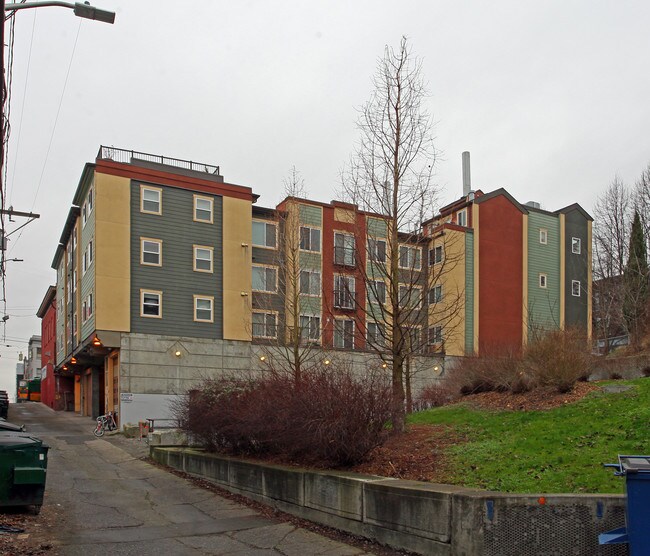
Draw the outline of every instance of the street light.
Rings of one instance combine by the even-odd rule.
[[[75,15],[79,17],[103,22],[113,24],[115,19],[115,13],[110,11],[104,10],[91,6],[89,2],[78,2],[74,3],[59,1],[36,1],[34,2],[12,3],[5,4],[5,11],[14,11],[24,9],[43,7],[63,7],[73,9]]]

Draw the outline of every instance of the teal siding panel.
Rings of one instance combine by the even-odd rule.
[[[369,217],[367,220],[367,225],[368,235],[372,237],[383,238],[387,237],[387,225],[386,221],[378,218]]]
[[[552,215],[536,212],[531,210],[528,219],[528,312],[529,332],[538,329],[551,329],[558,328],[560,323],[560,229],[559,217]],[[547,230],[547,244],[540,243],[540,229]],[[547,274],[547,288],[540,288],[540,274]]]
[[[300,251],[300,269],[310,269],[317,270],[322,268],[322,263],[321,254],[312,252]]]
[[[320,207],[313,206],[309,205],[299,204],[299,218],[301,224],[322,227],[322,211]]]
[[[321,313],[321,297],[300,296],[300,313],[302,314],[319,316]]]
[[[466,233],[465,236],[465,351],[466,355],[471,355],[474,351],[474,295],[475,291],[474,282],[474,235],[471,233]]]
[[[162,188],[162,215],[140,213],[140,182],[131,182],[131,331],[141,333],[223,339],[223,273],[228,271],[227,263],[223,263],[222,248],[222,197],[213,195],[214,207],[213,223],[193,222],[193,191],[155,185]],[[140,237],[144,237],[162,240],[162,267],[140,265]],[[140,289],[162,291],[162,318],[140,317]],[[194,295],[214,296],[214,323],[194,322]],[[197,272],[193,271],[193,245],[213,247],[213,273]]]
[[[81,336],[82,341],[92,333],[95,329],[95,303],[94,299],[95,285],[95,263],[93,262],[89,269],[81,278],[81,295],[79,304],[80,308]],[[78,259],[83,265],[83,256],[90,241],[94,242],[93,250],[96,257],[96,244],[95,239],[96,221],[95,217],[96,213],[95,205],[92,210],[88,215],[85,226],[80,218],[79,222],[82,227],[81,232],[81,236],[80,247],[77,254]],[[93,293],[93,307],[92,316],[84,323],[81,311],[84,302],[90,293]],[[86,192],[83,203],[87,200],[88,193]],[[96,205],[96,194],[94,194],[94,202]]]

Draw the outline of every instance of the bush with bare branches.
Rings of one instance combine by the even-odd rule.
[[[379,375],[354,376],[348,368],[329,366],[305,371],[298,380],[289,374],[271,372],[264,377],[253,380],[206,379],[199,389],[191,392],[175,410],[182,427],[209,450],[224,451],[234,454],[269,454],[282,456],[298,462],[311,463],[323,463],[342,466],[358,463],[373,449],[384,442],[390,417],[390,383]]]

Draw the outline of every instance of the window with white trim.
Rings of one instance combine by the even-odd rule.
[[[82,276],[88,270],[92,263],[94,255],[93,250],[93,240],[90,240],[84,252],[82,264]]]
[[[354,320],[348,319],[335,319],[334,326],[334,331],[333,342],[334,348],[341,349],[354,349]]]
[[[300,249],[307,251],[320,252],[321,248],[321,230],[317,228],[313,228],[305,226],[300,226]]]
[[[406,307],[414,309],[419,307],[422,299],[422,289],[420,286],[408,285],[399,285],[399,303],[400,307]]]
[[[386,241],[384,240],[373,238],[368,238],[368,257],[370,261],[384,263],[386,260]]]
[[[213,223],[213,198],[205,196],[195,195],[193,196],[194,212],[194,221],[208,223]]]
[[[399,253],[398,266],[404,269],[417,270],[421,270],[421,252],[420,248],[407,246],[399,246]]]
[[[544,228],[540,228],[539,231],[539,243],[545,245],[548,243],[548,230]]]
[[[304,295],[317,296],[321,296],[321,272],[314,270],[301,270],[299,278],[299,292]]]
[[[334,232],[334,264],[346,266],[355,266],[355,238],[353,235],[339,232]]]
[[[141,264],[153,266],[162,266],[162,241],[157,239],[147,238],[141,238]]]
[[[443,246],[439,245],[429,250],[429,266],[433,266],[433,265],[441,263],[443,259]]]
[[[140,194],[141,192],[141,203],[140,208],[141,212],[149,214],[162,215],[162,189],[141,185]]]
[[[302,315],[300,317],[300,334],[303,342],[314,343],[319,343],[321,335],[320,320],[320,316]]]
[[[93,294],[92,292],[88,294],[87,299],[87,316],[89,319],[92,315],[94,310],[93,301]]]
[[[581,296],[581,284],[579,280],[572,280],[572,296],[579,297]]]
[[[575,254],[581,254],[581,239],[576,237],[572,237],[572,253]]]
[[[146,290],[140,290],[141,296],[141,312],[139,316],[151,318],[162,318],[162,291]]]
[[[252,267],[252,288],[254,291],[265,292],[270,292],[272,293],[277,291],[277,268],[268,266],[254,265]]]
[[[344,275],[334,275],[334,305],[336,308],[347,309],[353,309],[355,306],[355,280],[354,276]]]
[[[467,225],[467,210],[465,209],[460,211],[456,214],[457,223],[460,226],[466,227]]]
[[[371,303],[377,303],[384,304],[386,301],[386,282],[379,280],[369,280],[367,284],[367,289],[368,301]]]
[[[272,312],[253,312],[252,317],[252,333],[253,337],[260,338],[273,339],[277,338],[277,314]]]
[[[428,299],[429,304],[434,304],[438,303],[442,301],[443,294],[442,289],[442,285],[438,284],[429,290],[429,301]]]
[[[539,287],[542,288],[546,289],[548,286],[548,279],[547,274],[543,273],[539,273]]]
[[[275,249],[277,245],[277,227],[275,223],[253,220],[252,225],[252,244],[257,247],[269,248],[270,249]]]
[[[77,272],[76,267],[73,271],[72,280],[73,288],[73,292],[76,292],[77,288]]]
[[[369,346],[367,347],[378,347],[386,345],[385,325],[381,323],[373,322],[368,322],[366,326],[366,339]]]
[[[434,326],[429,328],[428,340],[428,344],[431,345],[441,344],[443,341],[443,326]]]
[[[214,320],[213,314],[214,300],[214,296],[207,296],[193,295],[194,303],[194,321],[199,322],[205,322],[212,323]]]
[[[207,246],[193,245],[193,271],[202,272],[213,273],[213,247]]]

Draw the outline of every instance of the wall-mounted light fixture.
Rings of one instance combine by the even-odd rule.
[[[266,356],[262,355],[259,358],[260,361],[264,362],[266,360]]]
[[[180,350],[176,350],[174,353],[175,356],[177,357],[181,357],[182,353]]]
[[[244,297],[248,296],[248,293],[244,291],[241,291],[240,294],[243,298]]]
[[[71,364],[75,364],[77,363],[77,359],[74,357],[72,357],[70,362]]]
[[[92,345],[98,347],[102,346],[103,345],[101,341],[98,337],[99,336],[95,336],[92,342]]]
[[[435,371],[433,372],[438,372],[440,369],[438,365],[434,366],[433,370]]]
[[[331,361],[328,359],[325,359],[323,362],[325,366],[330,365]]]
[[[383,369],[387,368],[387,364],[385,361],[382,365],[382,368],[385,368]]]

